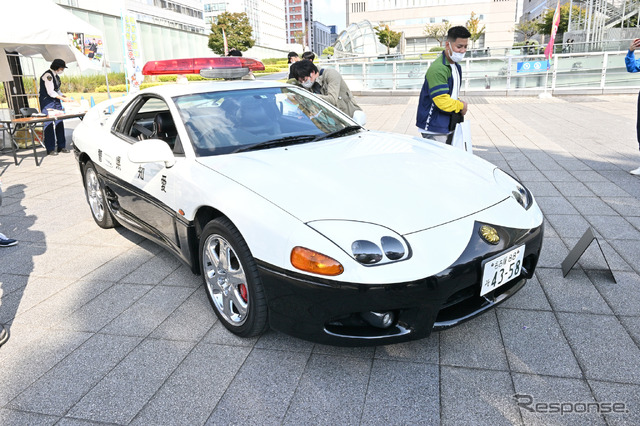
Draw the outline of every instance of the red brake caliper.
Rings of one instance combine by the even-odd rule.
[[[245,284],[240,284],[239,286],[240,294],[244,302],[247,302],[248,298],[247,297],[247,289]]]

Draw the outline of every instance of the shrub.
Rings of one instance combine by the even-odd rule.
[[[63,93],[68,92],[73,92],[82,93],[93,92],[99,86],[105,85],[105,78],[104,74],[95,74],[93,75],[67,76],[61,76],[61,90]],[[107,76],[110,86],[113,85],[125,84],[125,73],[109,73]]]
[[[126,86],[125,84],[121,84],[113,85],[110,84],[109,89],[110,92],[126,92]],[[102,86],[97,86],[94,90],[95,92],[102,93],[106,93],[107,91],[107,86],[105,85],[100,85]]]
[[[266,66],[264,71],[254,71],[254,74],[267,73],[276,73],[281,71],[281,69],[280,67],[270,66]]]
[[[261,61],[265,66],[268,65],[272,65],[277,64],[277,63],[282,61],[286,64],[288,60],[286,59],[288,58],[281,59],[283,58],[265,58],[267,59],[262,59]]]
[[[444,50],[444,47],[440,46],[437,46],[433,47],[428,51],[433,52],[439,52]]]
[[[165,84],[166,83],[156,82],[151,82],[147,83],[142,83],[140,86],[141,89],[144,89],[150,87],[161,85]]]
[[[79,93],[102,92],[106,92],[105,78],[104,74],[91,74],[93,75],[61,76],[61,91],[64,93]],[[111,90],[115,92],[122,91],[126,91],[126,88],[121,90],[114,90],[113,87],[120,89],[119,85],[125,86],[125,73],[109,73],[107,76]],[[40,87],[34,87],[34,81],[29,78],[24,78],[23,81],[26,93],[37,93]],[[6,98],[4,95],[4,90],[0,90],[0,103],[6,103]]]
[[[119,84],[117,85],[109,85],[109,92],[127,92],[127,84]],[[146,89],[144,88],[167,84],[163,82],[149,82],[147,83],[142,83],[140,86],[141,89]],[[102,85],[95,88],[95,92],[102,93],[108,92],[106,85]]]

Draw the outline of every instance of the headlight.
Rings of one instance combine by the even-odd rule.
[[[381,265],[404,260],[410,257],[411,253],[409,245],[403,237],[395,232],[385,227],[371,223],[339,220],[324,220],[307,223],[308,225],[329,239],[354,259],[365,266]]]
[[[528,189],[517,180],[507,173],[497,167],[494,171],[494,178],[500,187],[507,191],[523,208],[528,209],[532,204],[533,198]]]

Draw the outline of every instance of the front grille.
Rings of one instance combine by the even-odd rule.
[[[522,282],[522,276],[521,279],[515,279],[491,292],[483,297],[479,296],[480,283],[478,283],[457,292],[450,297],[444,305],[443,309],[440,310],[436,319],[436,323],[453,323],[453,325],[473,315],[482,311],[495,303],[496,299],[500,296],[509,291]]]

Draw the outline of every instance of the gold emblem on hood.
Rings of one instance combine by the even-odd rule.
[[[488,225],[482,225],[482,226],[479,231],[482,238],[487,242],[494,245],[497,244],[500,240],[500,238],[496,229]]]

